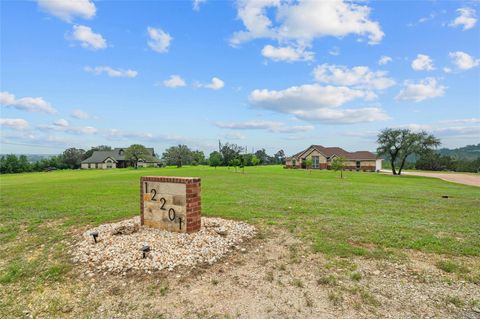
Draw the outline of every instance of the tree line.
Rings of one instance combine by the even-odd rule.
[[[223,166],[236,167],[234,168],[240,167],[262,165],[284,164],[286,155],[283,150],[280,150],[272,156],[268,155],[264,148],[249,154],[245,148],[236,144],[227,143],[223,144],[219,142],[218,151],[210,152],[208,159],[203,152],[198,150],[191,150],[188,146],[184,145],[173,146],[167,149],[162,155],[162,160],[165,165],[174,165],[178,167],[185,165],[209,165],[213,167]]]
[[[46,158],[33,162],[28,161],[28,159],[26,155],[17,156],[13,154],[7,155],[0,157],[0,173],[20,173],[24,172],[47,171],[59,169],[75,169],[79,168],[82,161],[88,158],[97,150],[112,150],[111,146],[102,145],[93,147],[90,150],[86,151],[82,149],[73,148],[69,148],[60,154],[52,157]]]
[[[285,154],[283,150],[278,151],[275,155],[271,156],[266,153],[265,149],[261,149],[253,153],[247,153],[246,148],[233,144],[228,143],[224,144],[219,143],[219,150],[211,153],[207,159],[203,151],[190,149],[187,145],[181,145],[173,146],[165,150],[161,157],[160,166],[173,165],[179,167],[186,165],[209,165],[213,167],[222,166],[240,167],[260,165],[283,164],[285,160]],[[0,173],[16,173],[40,171],[48,171],[60,169],[79,169],[82,161],[92,156],[94,151],[111,151],[113,147],[106,145],[98,145],[86,151],[84,149],[70,148],[58,155],[32,162],[29,161],[27,155],[22,155],[18,156],[13,154],[0,157]],[[148,151],[143,145],[137,144],[133,144],[125,150],[125,159],[131,162],[135,168],[140,159],[146,160],[152,157]]]
[[[387,128],[379,133],[377,141],[378,145],[377,154],[385,159],[384,168],[391,168],[393,175],[400,175],[404,169],[417,169],[439,171],[444,170],[462,172],[480,172],[480,156],[473,160],[456,158],[451,156],[437,153],[435,149],[440,145],[440,140],[434,136],[425,132],[414,132],[408,129],[397,129]],[[203,151],[190,149],[187,145],[182,144],[168,148],[162,154],[160,165],[173,165],[180,167],[187,165],[209,165],[213,167],[222,166],[234,167],[235,169],[248,166],[284,164],[286,157],[284,151],[280,150],[271,157],[263,148],[254,152],[247,153],[247,149],[239,145],[219,142],[218,150],[211,153],[206,157]],[[105,145],[99,145],[87,151],[75,148],[68,148],[62,154],[31,163],[25,155],[8,155],[0,157],[0,173],[15,173],[61,169],[76,169],[80,167],[82,161],[92,156],[94,151],[111,151],[112,147]],[[135,144],[125,149],[125,158],[131,162],[135,167],[140,159],[150,159],[151,155],[143,145]],[[335,163],[341,171],[342,163]],[[412,163],[408,159],[413,157],[417,160]]]

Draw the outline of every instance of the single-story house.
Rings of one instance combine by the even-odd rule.
[[[306,168],[305,160],[310,159],[312,160],[311,169],[330,169],[331,163],[334,158],[342,156],[342,157],[346,158],[345,165],[345,170],[370,171],[377,171],[382,169],[382,160],[372,153],[367,151],[363,151],[349,152],[339,147],[326,147],[319,145],[311,145],[310,147],[290,157],[286,157],[285,168]]]
[[[125,148],[116,148],[110,151],[94,151],[92,155],[88,158],[82,161],[81,166],[82,169],[102,169],[119,168],[123,168],[127,167],[134,166],[133,162],[125,159]],[[160,161],[156,157],[153,148],[147,148],[150,154],[153,159],[144,160],[140,160],[137,165],[139,167],[155,167],[159,165]]]

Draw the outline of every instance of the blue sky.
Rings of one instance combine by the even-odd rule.
[[[349,150],[375,150],[376,133],[384,127],[407,127],[416,130],[426,130],[441,138],[444,147],[456,147],[480,142],[480,33],[477,19],[480,5],[478,1],[298,1],[92,1],[41,0],[37,1],[1,1],[0,109],[1,153],[57,153],[69,146],[85,148],[101,144],[121,146],[139,143],[153,147],[160,153],[167,147],[180,143],[208,152],[216,148],[219,140],[247,146],[249,150],[263,148],[272,154],[282,148],[289,155],[313,144],[344,147]]]

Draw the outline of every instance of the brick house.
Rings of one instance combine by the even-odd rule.
[[[82,161],[81,164],[81,169],[100,169],[123,168],[133,166],[132,162],[125,159],[124,153],[126,148],[116,148],[110,151],[94,151],[92,155],[88,158]],[[152,148],[147,148],[153,160],[140,160],[138,163],[138,167],[154,167],[159,166],[160,162],[155,156],[154,149]]]
[[[326,147],[319,145],[311,145],[310,147],[290,157],[286,158],[285,168],[306,168],[305,162],[308,158],[312,160],[312,169],[330,169],[331,162],[336,157],[342,156],[346,158],[345,165],[345,170],[370,171],[379,171],[382,167],[382,160],[373,153],[366,151],[349,152],[339,147]]]

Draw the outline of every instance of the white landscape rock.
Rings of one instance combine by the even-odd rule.
[[[192,268],[202,264],[213,264],[243,242],[255,236],[256,230],[254,226],[241,222],[216,218],[202,218],[202,226],[200,231],[191,234],[170,232],[152,228],[140,226],[140,216],[116,223],[106,224],[90,229],[83,233],[82,237],[70,250],[73,262],[86,266],[85,273],[91,272],[125,274],[129,271],[143,271],[147,273],[154,271],[166,269],[171,271],[180,266]],[[141,248],[145,245],[150,246],[150,250],[143,259]],[[90,233],[95,231],[99,233],[96,245]],[[114,234],[119,230],[136,230],[133,232],[127,231],[128,234]]]

